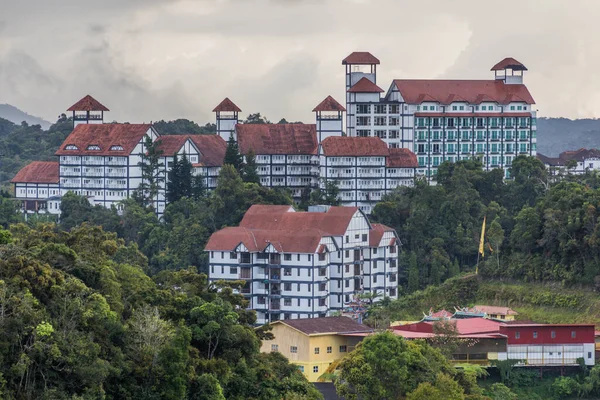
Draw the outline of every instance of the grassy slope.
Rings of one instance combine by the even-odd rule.
[[[390,306],[392,320],[403,320],[420,319],[431,307],[435,310],[445,308],[449,311],[453,311],[455,306],[459,307],[470,306],[478,303],[489,305],[508,306],[520,313],[518,319],[525,320],[531,320],[542,323],[593,323],[600,326],[600,296],[588,288],[564,288],[558,285],[488,281],[473,275],[451,279],[437,287],[430,287],[424,290],[405,296]]]

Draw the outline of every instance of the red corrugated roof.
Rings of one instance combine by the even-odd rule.
[[[228,98],[227,97],[213,109],[213,112],[241,112],[241,109],[236,105]]]
[[[373,332],[373,329],[367,326],[361,324],[347,317],[326,317],[322,318],[313,318],[291,319],[275,322],[272,324],[282,324],[287,325],[308,335],[317,334],[333,333],[338,334],[345,334],[369,332]]]
[[[335,137],[328,137],[321,142],[322,149],[324,154],[329,157],[334,156],[382,156],[387,157],[389,153],[388,147],[384,141],[378,137]]]
[[[343,65],[349,64],[360,65],[380,64],[380,60],[368,52],[353,52],[341,61]]]
[[[91,96],[87,94],[86,96],[66,110],[69,111],[109,111],[109,109],[103,105]]]
[[[530,117],[533,115],[528,112],[515,112],[495,113],[489,112],[485,113],[481,112],[466,113],[462,112],[461,113],[451,112],[442,113],[438,112],[419,112],[414,114],[415,117],[449,117],[447,118],[456,117]]]
[[[502,81],[498,80],[418,80],[396,79],[394,84],[401,94],[405,102],[411,104],[419,104],[425,101],[434,101],[443,104],[449,104],[455,101],[464,101],[473,104],[479,104],[486,101],[492,101],[502,104],[507,104],[511,102],[524,102],[528,104],[534,104],[535,102],[526,86],[522,84],[506,84]]]
[[[346,111],[346,109],[338,102],[331,96],[329,95],[320,103],[313,109],[313,112],[324,111]]]
[[[418,163],[416,155],[408,149],[404,148],[389,148],[389,155],[386,161],[386,166],[392,168],[418,168]]]
[[[33,161],[19,171],[11,181],[13,183],[31,183],[54,184],[58,184],[59,180],[59,163],[55,162]]]
[[[227,147],[227,143],[220,135],[190,135],[189,137],[199,150],[201,154],[200,161],[206,166],[222,166],[223,164],[225,154]]]
[[[515,59],[511,57],[507,57],[502,60],[495,65],[491,68],[491,71],[503,70],[505,69],[522,70],[526,71],[527,69],[524,65]]]
[[[79,124],[65,140],[55,155],[106,155],[125,156],[130,155],[136,145],[140,142],[151,127],[151,124]],[[89,146],[99,146],[100,150],[87,150]],[[124,150],[109,150],[113,146],[121,146]],[[67,146],[76,146],[77,150],[66,150]]]
[[[385,91],[382,89],[366,77],[363,77],[354,85],[347,92],[360,93],[380,93]]]
[[[382,237],[385,232],[393,232],[395,231],[391,228],[382,224],[375,223],[371,224],[373,229],[369,231],[369,247],[378,247]]]
[[[271,154],[276,155],[317,155],[317,145],[316,124],[237,124],[236,129],[240,151],[241,153],[246,154],[251,150],[258,155],[267,155]]]

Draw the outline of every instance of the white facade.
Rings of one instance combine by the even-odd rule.
[[[340,310],[358,293],[377,293],[376,302],[386,297],[397,298],[398,262],[399,248],[396,233],[388,227],[386,232],[380,232],[373,228],[363,213],[353,208],[356,212],[345,221],[346,227],[342,235],[321,236],[315,248],[305,252],[286,251],[274,243],[266,243],[258,248],[249,248],[243,241],[229,250],[219,243],[227,240],[228,230],[219,231],[212,236],[206,248],[209,253],[209,281],[226,280],[246,280],[247,284],[242,291],[250,300],[250,308],[257,311],[258,325],[281,319],[312,318],[323,317]],[[372,235],[376,235],[378,240],[374,244]]]
[[[407,148],[417,154],[419,166],[416,174],[430,178],[435,178],[438,166],[445,161],[454,161],[477,158],[481,160],[485,169],[503,168],[505,177],[509,177],[509,169],[514,158],[519,155],[536,156],[536,111],[531,97],[523,85],[523,71],[527,69],[515,60],[507,58],[493,68],[495,72],[494,80],[476,81],[395,80],[382,98],[376,88],[364,88],[365,92],[356,92],[355,86],[363,77],[376,84],[376,68],[380,61],[368,53],[353,53],[343,61],[346,66],[346,84],[347,132],[349,136],[368,137],[380,137],[392,148]],[[474,96],[470,98],[462,98],[458,91]]]

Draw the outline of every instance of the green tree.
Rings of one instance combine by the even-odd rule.
[[[269,124],[271,123],[267,118],[263,116],[259,112],[257,113],[249,114],[247,118],[242,122],[245,124]]]
[[[234,138],[232,133],[229,139],[223,163],[225,165],[229,165],[233,166],[238,173],[240,173],[243,165],[243,160],[239,150],[238,144]]]
[[[465,399],[463,387],[462,389],[457,382],[447,375],[440,372],[436,377],[434,386],[428,382],[423,382],[412,392],[407,395],[407,400],[461,400]]]
[[[243,166],[243,180],[244,182],[260,184],[260,178],[258,174],[256,161],[256,157],[251,148],[245,156],[245,162]]]
[[[142,181],[139,186],[135,197],[145,206],[152,207],[155,211],[157,208],[158,194],[164,180],[164,164],[161,160],[163,152],[159,147],[159,141],[153,141],[149,135],[145,135],[143,149],[145,150],[140,155],[142,160],[138,164],[141,170]]]
[[[368,400],[381,400],[401,398],[416,389],[420,383],[433,381],[439,372],[451,374],[452,368],[440,353],[425,343],[420,341],[408,342],[402,338],[391,333],[387,332],[365,338],[354,351],[341,361],[339,366],[340,372],[335,384],[339,395],[349,400],[363,399]]]
[[[172,167],[168,173],[168,178],[166,196],[168,203],[174,202],[184,197],[192,197],[193,193],[193,188],[192,165],[184,152],[180,160],[177,155],[174,156]]]
[[[408,292],[413,293],[419,289],[419,271],[417,263],[417,257],[415,252],[411,252],[409,257],[408,274]]]

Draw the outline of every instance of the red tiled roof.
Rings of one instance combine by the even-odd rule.
[[[474,308],[480,311],[484,312],[489,315],[490,314],[515,315],[518,315],[518,313],[510,308],[508,307],[493,306],[481,305],[475,305]]]
[[[449,104],[455,101],[465,101],[472,104],[479,104],[485,101],[492,101],[502,104],[507,104],[511,102],[524,102],[528,104],[534,104],[535,102],[526,86],[522,84],[506,84],[502,81],[496,80],[418,80],[396,79],[394,83],[406,103],[413,104],[419,104],[425,101],[435,101],[442,104]]]
[[[368,52],[353,52],[341,61],[343,65],[349,64],[360,65],[380,64],[380,60]]]
[[[270,244],[274,246],[278,252],[309,253],[315,253],[322,237],[322,232],[316,229],[307,229],[300,231],[268,230],[264,229],[250,229],[243,227],[227,227],[212,234],[206,245],[205,250],[223,251],[233,251],[241,242],[251,252],[261,252]]]
[[[188,139],[190,135],[163,135],[157,139],[158,149],[163,152],[162,156],[172,156],[182,148],[184,144]]]
[[[253,205],[246,213],[240,223],[241,227],[252,229],[299,231],[305,229],[318,229],[325,235],[340,235],[344,234],[354,214],[359,211],[357,207],[330,207],[327,212],[299,212],[289,211],[291,207],[287,206]]]
[[[228,98],[227,97],[213,109],[213,112],[241,112],[241,109],[236,105]]]
[[[200,161],[206,166],[222,166],[224,159],[227,146],[227,143],[221,136],[212,134],[213,135],[190,135],[189,137],[199,150],[201,154]]]
[[[369,247],[378,247],[382,237],[385,232],[393,232],[395,231],[391,228],[382,224],[375,223],[371,224],[373,229],[369,232]]]
[[[516,112],[494,113],[489,112],[485,113],[481,112],[467,113],[461,112],[463,113],[449,112],[445,113],[435,112],[437,113],[429,112],[419,112],[414,114],[415,117],[530,117],[533,115],[528,112]]]
[[[521,70],[526,71],[527,69],[524,65],[515,59],[511,57],[508,57],[499,62],[491,68],[491,71],[503,70],[506,69]]]
[[[347,92],[358,93],[380,93],[385,91],[382,89],[366,77],[363,77],[354,85]]]
[[[331,96],[329,95],[320,103],[313,109],[313,112],[324,111],[346,111],[346,109],[338,102]]]
[[[240,151],[242,154],[246,154],[251,150],[258,155],[267,155],[271,154],[276,155],[294,155],[298,154],[307,155],[317,155],[317,145],[316,124],[237,124],[236,129]]]
[[[137,144],[140,142],[151,127],[151,124],[79,124],[75,128],[62,144],[55,155],[104,155],[127,156],[131,154]],[[99,146],[100,150],[87,150],[89,146]],[[124,150],[109,150],[113,146],[121,146]],[[77,150],[66,150],[67,146],[76,146]]]
[[[66,110],[69,111],[109,111],[109,109],[103,105],[91,96],[87,94],[86,96]]]
[[[581,162],[588,158],[596,158],[600,157],[600,150],[596,149],[590,149],[580,148],[579,150],[573,151],[567,151],[560,153],[559,157],[562,161],[566,163],[567,161],[574,160]]]
[[[386,166],[393,168],[414,168],[418,167],[418,163],[416,155],[408,149],[404,148],[389,148],[389,155],[386,161]]]
[[[332,136],[325,139],[321,142],[322,149],[324,154],[329,157],[334,156],[382,156],[387,157],[389,153],[388,147],[384,141],[378,137],[336,137]]]
[[[59,183],[59,162],[53,162],[33,161],[19,171],[11,181],[13,183],[32,183],[55,184]]]
[[[367,326],[361,324],[347,317],[326,317],[322,318],[313,318],[291,319],[274,322],[273,324],[281,323],[282,324],[287,325],[308,335],[322,334],[329,333],[343,334],[356,333],[371,332],[374,330]]]

